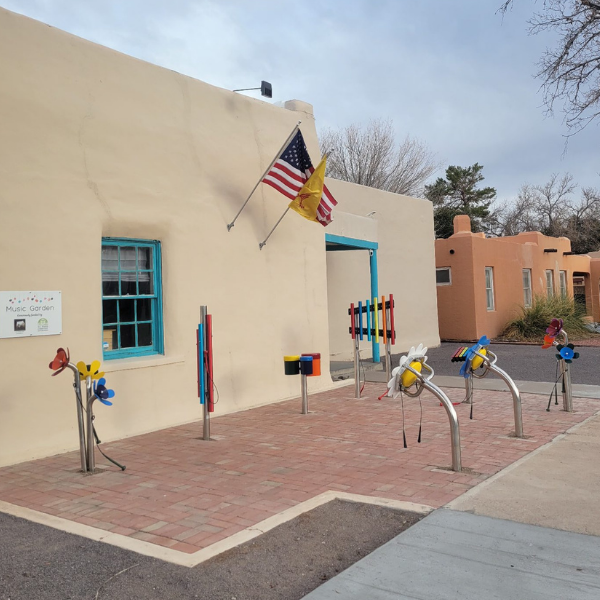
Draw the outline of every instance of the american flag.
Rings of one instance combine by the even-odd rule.
[[[291,200],[295,199],[314,169],[301,132],[298,131],[287,147],[283,151],[263,180],[263,182],[273,187]],[[332,220],[331,212],[338,203],[324,185],[321,200],[317,209],[317,219],[323,226],[327,226]]]

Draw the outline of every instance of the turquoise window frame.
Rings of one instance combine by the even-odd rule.
[[[105,296],[102,290],[102,301],[125,299],[129,300],[152,299],[152,315],[149,321],[152,325],[152,345],[148,346],[109,350],[104,350],[104,312],[102,318],[102,330],[103,356],[104,360],[110,360],[160,354],[164,354],[163,315],[162,290],[162,266],[160,241],[125,238],[102,238],[102,247],[125,247],[152,248],[152,269],[147,269],[153,273],[154,285],[154,295],[148,295],[141,294],[121,296]],[[117,334],[120,338],[119,318],[117,320]],[[122,272],[120,263],[117,271]],[[136,272],[140,271],[136,263]],[[103,271],[101,266],[101,281]],[[135,324],[139,322],[136,317]]]

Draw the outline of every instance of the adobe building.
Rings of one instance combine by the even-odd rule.
[[[0,8],[0,112],[3,122],[0,143],[0,360],[0,467],[78,448],[76,408],[70,372],[52,378],[48,365],[59,347],[69,348],[72,362],[100,360],[110,388],[116,391],[113,407],[96,406],[96,425],[104,442],[201,419],[196,374],[196,332],[201,304],[213,315],[214,379],[219,395],[214,416],[300,396],[300,380],[284,375],[283,355],[321,352],[323,375],[309,380],[310,392],[334,387],[329,371],[329,355],[352,355],[347,306],[372,294],[395,294],[397,315],[413,315],[418,302],[419,319],[397,318],[397,353],[421,342],[432,346],[439,343],[434,271],[433,217],[431,203],[332,180],[326,183],[339,203],[332,224],[325,228],[290,211],[262,250],[258,246],[285,210],[288,199],[262,183],[230,232],[227,227],[298,121],[314,165],[320,157],[312,105],[293,100],[281,107],[237,94],[115,52]],[[17,307],[25,304],[30,311],[46,309],[33,332],[26,329]],[[402,260],[417,246],[420,261]]]
[[[515,236],[487,238],[484,233],[472,233],[470,219],[466,214],[454,217],[454,234],[447,239],[435,240],[436,266],[436,277],[440,334],[442,340],[470,341],[478,339],[483,335],[493,338],[502,332],[507,323],[518,315],[523,307],[530,306],[535,295],[553,295],[558,294],[571,296],[584,307],[591,320],[600,321],[599,285],[600,277],[600,259],[571,253],[570,239],[549,237],[537,232],[526,232]]]

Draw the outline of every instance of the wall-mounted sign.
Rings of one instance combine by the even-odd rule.
[[[62,333],[62,314],[61,291],[5,292],[0,291],[0,338],[7,338],[49,335],[57,335]]]

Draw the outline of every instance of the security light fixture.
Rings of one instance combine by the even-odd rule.
[[[272,98],[272,84],[266,81],[261,81],[261,87],[251,88],[237,89],[232,91],[237,92],[255,90],[260,90],[262,97]]]

